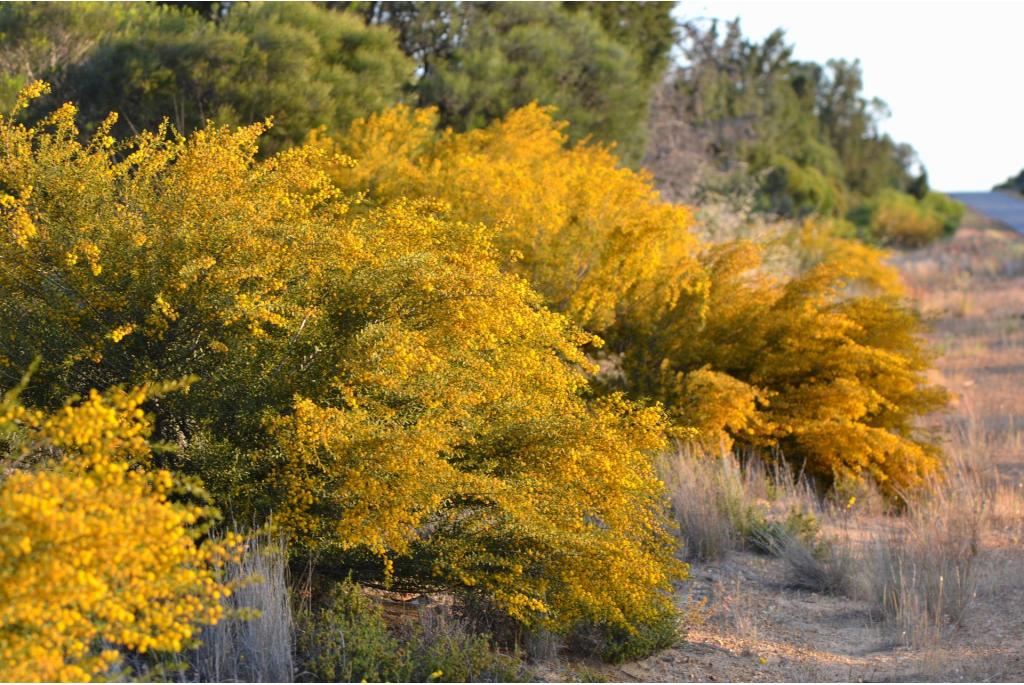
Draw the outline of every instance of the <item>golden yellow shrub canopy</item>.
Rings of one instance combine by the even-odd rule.
[[[589,362],[580,348],[597,341],[562,314],[552,312],[524,279],[503,269],[506,253],[493,240],[502,233],[429,196],[372,205],[336,186],[325,171],[351,168],[351,159],[316,144],[256,161],[261,125],[238,130],[211,128],[184,139],[162,130],[111,144],[102,128],[88,143],[79,143],[72,108],[66,106],[32,129],[6,118],[0,122],[0,181],[33,223],[34,235],[0,244],[0,371],[12,376],[38,353],[44,361],[24,397],[38,405],[51,404],[70,392],[195,374],[191,391],[154,401],[157,437],[180,447],[167,464],[202,478],[226,513],[241,521],[273,515],[299,553],[316,555],[321,566],[377,557],[378,579],[417,587],[443,585],[482,591],[517,618],[563,628],[585,619],[630,626],[670,606],[670,580],[684,571],[674,559],[661,487],[649,456],[664,446],[663,413],[617,397],[589,398]],[[415,138],[396,137],[388,144],[415,146]]]
[[[203,624],[214,624],[222,614],[220,599],[231,591],[220,581],[216,570],[230,554],[235,541],[197,543],[198,523],[209,513],[202,507],[171,502],[175,482],[167,470],[144,471],[135,466],[148,458],[148,424],[140,408],[146,392],[92,394],[80,404],[69,404],[51,414],[23,408],[10,393],[0,404],[0,431],[10,446],[0,466],[7,472],[0,483],[0,679],[7,681],[86,681],[104,674],[118,663],[121,649],[179,651]],[[35,460],[34,472],[19,468]]]
[[[869,477],[891,496],[905,497],[940,469],[939,449],[915,424],[915,418],[944,406],[945,391],[927,384],[924,375],[931,359],[923,347],[921,321],[899,298],[900,287],[895,274],[881,263],[879,251],[844,241],[805,252],[805,268],[794,276],[771,275],[759,268],[762,247],[741,241],[714,246],[701,257],[711,281],[702,317],[696,305],[687,302],[657,318],[654,328],[662,332],[634,353],[624,355],[624,373],[640,380],[649,394],[665,401],[681,424],[701,427],[708,442],[719,443],[728,436],[753,445],[780,447],[789,458],[826,482]]]
[[[437,132],[437,115],[431,110],[414,110],[401,106],[356,122],[346,134],[334,140],[314,135],[313,144],[352,157],[355,166],[334,166],[332,176],[341,186],[354,191],[368,191],[369,202],[382,205],[401,197],[430,197],[445,201],[450,216],[471,223],[483,223],[499,230],[494,241],[509,258],[506,267],[527,279],[551,307],[566,314],[589,330],[600,333],[615,323],[617,314],[644,284],[655,279],[678,288],[692,287],[691,257],[697,243],[687,229],[693,220],[687,208],[662,202],[646,173],[637,173],[621,166],[612,152],[601,145],[566,146],[565,123],[553,120],[549,109],[532,105],[513,111],[489,127],[463,133]]]
[[[741,241],[702,245],[691,232],[692,218],[687,209],[661,202],[645,174],[624,169],[606,148],[584,144],[568,147],[560,125],[542,108],[531,106],[512,112],[488,128],[464,133],[435,133],[436,115],[401,107],[355,122],[349,131],[333,139],[313,136],[313,147],[351,157],[355,164],[330,164],[331,176],[345,188],[366,193],[369,205],[384,205],[406,197],[444,198],[450,215],[496,228],[496,243],[519,258],[503,267],[526,278],[552,307],[606,339],[606,364],[620,372],[613,382],[637,397],[662,401],[678,425],[696,431],[708,448],[729,447],[734,439],[758,446],[781,447],[788,457],[827,481],[870,476],[892,494],[910,491],[938,467],[938,449],[914,428],[914,418],[943,405],[943,392],[927,386],[923,375],[928,363],[917,318],[904,306],[899,278],[879,250],[836,236],[844,228],[834,221],[807,221],[787,241],[797,261],[793,273],[780,273],[762,265],[765,245]]]

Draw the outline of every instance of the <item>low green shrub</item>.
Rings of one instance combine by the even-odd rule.
[[[784,520],[768,519],[760,510],[753,519],[745,537],[751,547],[757,551],[767,554],[777,555],[779,549],[789,540],[794,540],[811,549],[816,549],[820,525],[814,513],[795,506],[790,508]]]
[[[611,663],[620,663],[642,659],[660,650],[669,648],[680,640],[680,622],[677,612],[665,612],[654,620],[639,626],[636,633],[628,633],[621,628],[614,628],[609,631],[605,644],[600,653],[602,659]]]
[[[860,237],[868,242],[899,247],[920,247],[955,232],[963,216],[964,205],[940,193],[929,192],[921,201],[911,195],[893,190],[884,190],[850,212],[846,218],[858,225]]]
[[[296,612],[296,647],[300,673],[313,682],[405,681],[410,670],[409,659],[396,638],[389,630],[379,606],[369,599],[350,578],[332,588],[323,606],[316,609],[304,608]]]
[[[311,682],[519,682],[529,677],[519,656],[504,654],[493,649],[489,635],[470,633],[459,623],[450,619],[438,619],[413,626],[404,631],[393,631],[385,620],[381,606],[365,595],[358,585],[348,578],[331,590],[322,607],[297,611],[297,650],[300,675]]]
[[[621,627],[610,625],[588,625],[578,627],[570,637],[569,642],[571,651],[589,656],[597,656],[607,662],[617,664],[642,659],[656,652],[670,647],[677,643],[680,638],[681,623],[679,613],[674,610],[662,612],[654,619],[638,626],[635,632],[630,632]]]
[[[944,235],[952,235],[959,226],[965,211],[965,206],[959,202],[942,193],[929,192],[921,202],[922,207],[940,218],[942,222]]]
[[[420,627],[414,633],[413,638],[407,646],[410,668],[407,680],[411,682],[522,682],[530,679],[517,653],[511,656],[494,650],[489,635],[469,633],[457,623],[443,622],[428,629]]]

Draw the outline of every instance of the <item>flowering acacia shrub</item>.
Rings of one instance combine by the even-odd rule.
[[[614,155],[604,147],[582,144],[567,149],[561,126],[536,105],[517,110],[485,130],[436,133],[434,112],[399,107],[354,123],[349,132],[333,140],[314,134],[313,145],[356,158],[357,164],[333,165],[332,175],[343,187],[367,192],[369,204],[385,205],[405,196],[444,198],[451,215],[497,228],[496,244],[521,256],[504,267],[527,278],[551,306],[606,339],[608,355],[622,375],[616,382],[635,396],[663,401],[675,423],[715,450],[736,440],[759,446],[776,447],[825,481],[870,476],[892,495],[909,491],[938,467],[938,448],[913,428],[913,418],[943,405],[943,393],[924,384],[928,358],[920,343],[920,322],[902,303],[898,277],[874,248],[836,237],[837,227],[810,222],[797,231],[796,251],[802,262],[792,274],[773,275],[761,265],[765,247],[751,243],[701,244],[690,230],[692,219],[685,209],[660,201],[647,176],[620,167]]]
[[[525,280],[502,270],[491,227],[459,221],[433,199],[398,200],[375,209],[341,193],[322,169],[352,163],[317,146],[294,149],[258,162],[254,157],[263,126],[233,130],[209,128],[185,139],[163,130],[116,143],[103,129],[80,145],[72,106],[65,106],[31,129],[7,117],[0,124],[0,185],[12,208],[0,228],[21,239],[0,244],[0,373],[10,373],[38,353],[44,360],[25,396],[38,405],[54,403],[67,392],[195,374],[190,393],[158,398],[152,405],[157,437],[180,446],[165,464],[202,478],[221,508],[238,520],[260,519],[272,511],[298,553],[316,554],[320,568],[374,558],[376,582],[478,590],[518,619],[565,629],[584,618],[629,628],[671,608],[670,580],[685,571],[673,558],[661,484],[653,473],[650,455],[664,446],[663,414],[614,395],[597,401],[587,398],[590,363],[580,350],[595,339],[546,306]]]
[[[946,392],[926,384],[924,375],[931,360],[921,345],[921,321],[900,301],[898,285],[876,250],[842,241],[821,252],[802,272],[790,277],[774,277],[758,269],[763,247],[741,241],[710,247],[702,257],[711,283],[709,297],[699,307],[687,302],[666,311],[654,325],[662,333],[624,359],[625,373],[645,384],[643,389],[675,409],[678,422],[699,427],[705,437],[717,444],[735,438],[749,444],[782,447],[783,453],[824,482],[869,477],[891,496],[905,497],[940,467],[940,449],[913,426],[915,417],[943,407]]]
[[[219,581],[217,570],[233,552],[235,541],[197,543],[208,508],[169,501],[176,485],[167,470],[142,471],[133,465],[149,458],[148,424],[140,408],[145,390],[93,394],[79,404],[69,404],[51,414],[24,408],[10,392],[0,404],[0,429],[8,448],[2,462],[5,474],[0,481],[0,679],[7,681],[88,681],[117,665],[121,651],[181,650],[201,625],[216,623],[222,612],[219,599],[231,590]],[[33,472],[21,469],[27,462],[35,465]]]
[[[437,116],[433,110],[411,110],[403,105],[355,122],[347,134],[332,142],[316,135],[313,143],[338,150],[357,161],[355,166],[336,167],[332,175],[339,184],[354,191],[368,190],[370,203],[385,203],[404,196],[444,199],[450,216],[471,223],[482,223],[499,229],[495,242],[505,253],[514,255],[507,267],[526,278],[550,305],[589,330],[602,333],[610,328],[625,307],[655,280],[681,291],[695,287],[692,258],[697,242],[688,230],[693,218],[687,208],[662,202],[647,175],[621,167],[614,153],[602,145],[578,145],[567,148],[566,123],[553,120],[550,109],[532,105],[513,111],[489,127],[464,133],[436,132]]]

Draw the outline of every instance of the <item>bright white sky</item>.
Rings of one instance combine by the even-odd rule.
[[[798,59],[823,63],[830,58],[860,59],[866,96],[884,99],[893,115],[881,127],[898,141],[912,144],[928,171],[931,186],[942,191],[985,190],[1024,169],[1024,2],[928,2],[907,0],[883,2],[764,0],[682,0],[676,14],[681,18],[714,17],[722,19],[740,18],[744,35],[759,40],[781,26]]]

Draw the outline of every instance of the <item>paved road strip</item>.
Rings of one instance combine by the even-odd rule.
[[[1024,194],[1018,199],[1008,193],[998,192],[971,192],[969,193],[949,193],[950,197],[963,203],[975,211],[997,221],[1004,223],[1024,235]]]

